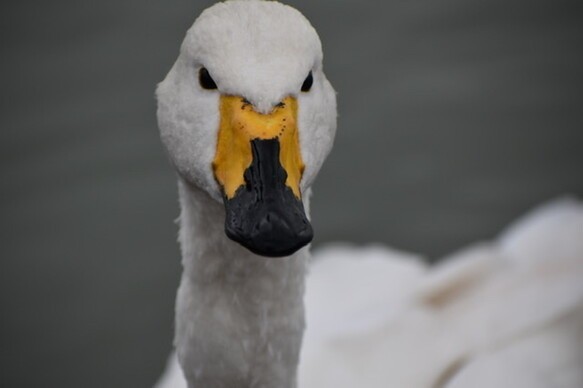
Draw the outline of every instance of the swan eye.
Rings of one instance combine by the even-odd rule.
[[[301,91],[303,92],[307,92],[310,91],[311,88],[313,83],[313,78],[311,70],[310,72],[304,81],[301,87]]]
[[[213,90],[217,89],[217,86],[215,82],[210,75],[208,71],[205,67],[202,67],[199,72],[199,82],[202,88],[205,89],[209,90]]]

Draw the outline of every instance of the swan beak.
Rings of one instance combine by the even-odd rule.
[[[252,105],[240,96],[220,96],[220,125],[216,153],[213,162],[214,177],[222,188],[226,212],[225,231],[227,236],[253,252],[262,256],[279,257],[291,255],[313,239],[313,230],[306,216],[301,198],[300,182],[304,168],[300,150],[297,125],[297,99],[288,97],[274,107],[270,113],[264,114],[255,111]]]

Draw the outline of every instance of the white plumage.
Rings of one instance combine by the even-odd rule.
[[[575,200],[563,199],[535,211],[492,242],[474,245],[451,256],[435,267],[428,267],[420,257],[379,247],[360,249],[337,245],[317,252],[305,288],[307,323],[301,354],[298,381],[296,371],[304,327],[304,280],[309,254],[306,248],[285,259],[268,259],[254,255],[226,237],[223,230],[225,213],[211,167],[219,122],[218,101],[220,93],[245,96],[259,112],[266,112],[288,94],[298,98],[298,127],[302,155],[306,168],[300,185],[308,214],[310,186],[331,147],[336,127],[335,93],[323,72],[320,40],[308,21],[298,11],[278,3],[251,0],[222,2],[206,10],[187,33],[178,60],[158,89],[158,117],[162,140],[179,174],[180,216],[180,240],[184,270],[177,298],[175,343],[179,360],[191,387],[296,387],[402,387],[411,388],[448,387],[583,387],[581,343],[583,336],[583,206]],[[158,388],[187,387],[177,360],[173,354]],[[202,90],[197,82],[195,70],[205,65],[219,86],[217,91]],[[311,93],[299,93],[300,84],[310,70],[315,77]]]
[[[325,252],[326,260],[316,265],[307,282],[307,327],[300,370],[300,387],[428,387],[573,387],[583,387],[583,205],[574,199],[563,199],[543,206],[517,222],[496,241],[474,245],[448,258],[435,267],[424,269],[415,261],[404,267],[405,256],[389,252],[360,261],[358,250],[339,251],[340,256],[353,255],[353,262],[342,260],[336,263],[329,257],[332,252]],[[311,293],[321,289],[334,302],[334,295],[347,294],[347,288],[353,292],[352,300],[366,299],[365,303],[344,304],[338,310],[328,309],[322,297]],[[395,288],[395,296],[386,284],[396,278],[405,285]],[[385,280],[374,277],[383,271],[392,272]],[[340,274],[336,280],[330,274],[330,270]]]

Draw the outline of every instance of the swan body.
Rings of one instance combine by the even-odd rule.
[[[536,387],[542,381],[531,374],[535,366],[567,387],[583,387],[583,378],[574,365],[580,361],[581,314],[583,299],[583,209],[575,200],[555,203],[524,219],[494,242],[472,246],[446,259],[440,266],[429,268],[420,257],[379,247],[362,250],[334,247],[321,252],[311,268],[304,297],[309,255],[304,232],[308,226],[310,186],[331,148],[336,128],[336,95],[323,73],[321,44],[315,30],[298,11],[273,1],[233,0],[215,5],[203,12],[186,35],[178,59],[157,90],[160,137],[178,174],[180,206],[180,242],[183,270],[176,303],[175,353],[157,387],[368,387],[462,387],[501,386],[495,374],[502,373],[515,380],[513,387]],[[281,251],[271,243],[282,235],[302,241]],[[296,206],[291,214],[288,208],[275,206],[283,198]],[[266,214],[249,224],[256,211]],[[306,319],[304,305],[307,310],[307,331],[301,348]],[[266,190],[271,188],[280,194],[271,198]],[[263,256],[285,256],[277,259]]]
[[[324,386],[345,387],[361,386],[367,388],[401,386],[416,388],[439,387],[455,388],[468,387],[583,387],[583,289],[583,204],[574,199],[562,199],[545,205],[518,221],[493,242],[473,245],[445,259],[435,267],[424,267],[414,261],[405,267],[402,263],[406,256],[389,251],[367,258],[359,270],[358,250],[335,249],[323,252],[325,261],[315,263],[306,284],[307,327],[300,367],[300,387]],[[355,301],[365,295],[366,303],[349,303],[326,309],[323,299],[334,299],[335,294],[344,292],[339,285],[350,283]],[[385,266],[394,272],[385,281],[396,279],[406,283],[398,286],[398,296],[387,293],[387,286],[373,277]],[[329,273],[335,264],[347,267],[335,272],[340,275],[333,280]],[[353,256],[352,262],[344,260],[334,264],[333,256]],[[350,278],[351,271],[361,271],[363,276]],[[310,294],[316,290],[325,296]]]

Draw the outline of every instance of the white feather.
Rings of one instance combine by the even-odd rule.
[[[444,387],[451,381],[451,388],[472,387],[583,387],[583,375],[579,366],[583,364],[581,341],[583,328],[583,204],[574,200],[559,200],[537,209],[517,222],[494,243],[475,245],[445,259],[443,263],[413,278],[412,287],[401,287],[398,292],[407,297],[408,304],[395,303],[398,297],[387,298],[383,292],[387,287],[371,268],[370,277],[362,274],[350,280],[342,279],[337,283],[324,275],[325,267],[311,273],[306,296],[308,328],[302,354],[300,373],[300,387],[402,387],[415,388]],[[367,295],[370,299],[360,306],[377,306],[374,312],[361,311],[359,318],[385,314],[384,326],[375,321],[368,332],[344,330],[346,321],[336,321],[330,316],[321,317],[311,311],[327,312],[327,307],[321,296],[311,294],[321,287],[311,285],[324,282],[327,295],[343,295],[348,287],[355,294]],[[329,326],[329,332],[340,335],[311,335],[310,329],[319,325],[312,320],[317,319]],[[346,266],[343,260],[337,261],[327,259],[324,263],[330,271],[334,266]],[[541,381],[565,381],[563,385],[544,385]],[[377,260],[395,260],[390,254],[383,254]],[[346,252],[355,256],[354,265],[358,265],[358,252]],[[359,300],[358,295],[351,295],[352,300]],[[378,295],[370,290],[375,288],[379,290]],[[536,380],[538,385],[528,385]],[[351,306],[343,306],[348,312]]]

